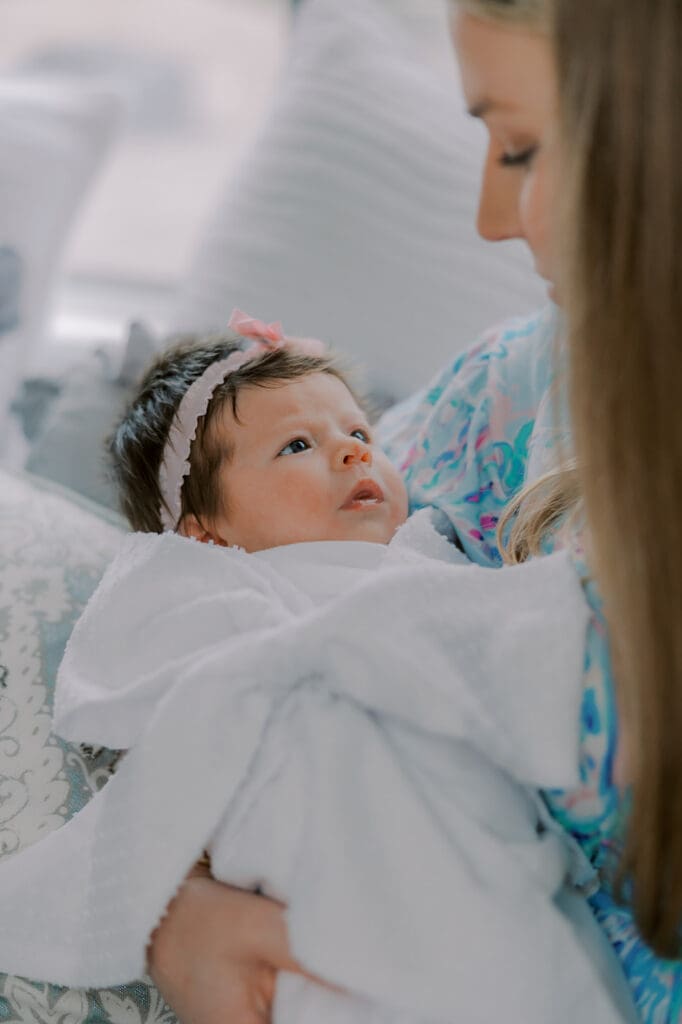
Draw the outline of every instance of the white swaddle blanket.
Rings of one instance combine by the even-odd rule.
[[[497,571],[464,564],[435,532],[425,515],[409,521],[389,548],[359,543],[299,544],[256,554],[206,546],[170,534],[128,537],[75,630],[60,672],[55,720],[66,737],[131,749],[108,785],[68,825],[0,865],[0,969],[65,984],[101,986],[129,981],[143,973],[147,940],[194,859],[208,845],[216,877],[244,887],[259,887],[286,902],[292,952],[308,970],[349,992],[329,992],[291,975],[280,975],[275,1010],[276,1024],[446,1021],[488,1024],[503,1017],[526,1024],[608,1024],[623,1020],[570,912],[570,847],[550,828],[530,787],[577,785],[578,731],[587,607],[567,557],[561,554]]]

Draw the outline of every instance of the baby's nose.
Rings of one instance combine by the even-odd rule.
[[[343,445],[339,452],[339,462],[344,466],[350,466],[358,464],[363,464],[369,467],[372,465],[372,454],[370,448],[360,442],[351,440]]]

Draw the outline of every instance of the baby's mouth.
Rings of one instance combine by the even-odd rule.
[[[370,479],[363,479],[356,484],[341,507],[342,510],[356,510],[381,504],[384,500],[384,494],[380,486],[374,481]]]

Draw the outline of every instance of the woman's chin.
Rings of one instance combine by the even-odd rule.
[[[561,306],[561,297],[560,290],[554,280],[536,264],[535,269],[536,273],[541,278],[547,289],[547,295],[550,300],[557,305]]]
[[[547,293],[550,300],[555,304],[561,307],[561,297],[558,289],[556,284],[551,281],[547,281]]]

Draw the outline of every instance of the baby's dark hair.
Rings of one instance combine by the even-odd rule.
[[[162,498],[159,482],[159,472],[168,435],[174,416],[187,389],[212,363],[226,358],[241,347],[231,335],[197,339],[185,339],[167,350],[153,362],[141,380],[136,393],[107,442],[110,463],[118,491],[121,510],[134,530],[161,533],[164,529],[160,513]],[[247,387],[276,387],[315,373],[329,373],[347,386],[362,408],[363,403],[333,358],[306,355],[286,346],[268,352],[234,371],[215,389],[205,415],[200,418],[190,454],[191,473],[185,477],[181,494],[181,516],[194,515],[200,523],[226,513],[225,498],[217,482],[219,470],[231,453],[217,443],[211,424],[228,400],[236,419],[239,391]]]

